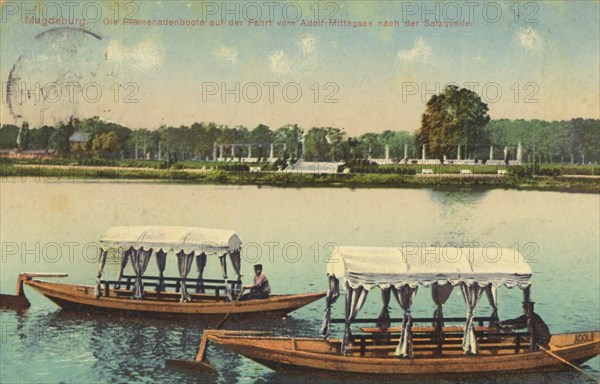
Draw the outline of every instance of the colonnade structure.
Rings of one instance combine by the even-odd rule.
[[[505,165],[508,160],[509,165],[517,165],[522,163],[523,159],[523,152],[522,145],[519,141],[516,152],[516,158],[511,160],[508,146],[504,147],[502,159],[494,159],[494,145],[490,146],[490,150],[489,159],[484,163],[488,165]],[[409,148],[408,144],[404,144],[404,157],[399,162],[402,163],[429,164],[442,164],[439,158],[428,158],[427,153],[427,144],[423,144],[421,148],[421,159],[410,159],[409,154]],[[444,164],[476,164],[476,161],[472,159],[465,159],[461,152],[463,147],[459,144],[457,148],[457,159],[449,159],[444,155]],[[379,164],[386,164],[398,162],[394,161],[390,158],[390,146],[385,144],[385,158],[373,158],[369,155],[368,159]]]
[[[213,161],[233,161],[237,158],[242,162],[257,162],[261,159],[271,162],[275,162],[278,157],[274,155],[277,147],[282,148],[284,152],[288,149],[288,143],[231,143],[221,144],[213,143]],[[409,145],[404,143],[404,157],[399,161],[392,160],[390,153],[390,145],[385,145],[385,158],[372,158],[370,154],[372,149],[369,146],[369,160],[379,164],[403,163],[428,164],[439,164],[442,162],[437,158],[428,158],[427,153],[427,144],[423,144],[421,148],[421,159],[411,159],[409,156]],[[523,151],[521,141],[517,147],[515,159],[510,159],[509,146],[504,146],[502,159],[494,159],[494,145],[490,146],[489,159],[484,163],[488,165],[505,165],[508,160],[508,165],[517,165],[523,163]],[[465,159],[462,153],[463,147],[460,143],[457,147],[457,159],[449,159],[444,155],[444,163],[451,164],[474,164],[479,163],[472,159]],[[303,157],[304,139],[291,157],[302,159]],[[253,156],[253,150],[269,148],[269,157],[264,156],[258,157]],[[247,153],[243,154],[245,148]]]
[[[285,152],[288,148],[288,143],[233,143],[221,144],[213,143],[213,161],[217,161],[221,162],[226,161],[233,161],[238,158],[241,162],[258,162],[260,158],[253,155],[253,147],[255,152],[268,147],[269,153],[268,158],[264,155],[260,157],[267,162],[275,162],[279,157],[274,155],[276,148],[280,148]],[[302,154],[302,150],[303,146],[301,145],[291,157],[299,158]],[[246,149],[246,153],[242,155],[244,149]]]

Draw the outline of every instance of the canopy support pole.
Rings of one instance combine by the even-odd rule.
[[[204,294],[205,292],[203,279],[203,275],[206,264],[207,258],[206,254],[203,251],[202,253],[196,256],[196,261],[198,272],[198,274],[196,286],[196,293],[199,293]]]
[[[133,247],[130,247],[130,248],[122,252],[122,256],[119,273],[117,278],[117,282],[114,287],[115,289],[119,289],[121,288],[120,283],[123,277],[124,270],[127,265],[129,258],[133,251]]]
[[[332,305],[336,302],[340,295],[339,288],[339,281],[335,275],[328,275],[329,284],[329,288],[327,292],[326,299],[326,308],[320,334],[325,340],[330,334],[331,312]]]
[[[383,304],[382,309],[378,318],[376,325],[379,328],[384,329],[388,329],[391,325],[389,310],[389,304],[391,296],[391,287],[386,288],[381,288],[381,292]]]
[[[108,251],[100,249],[99,261],[95,291],[95,297],[98,298],[100,297],[102,293],[101,284],[101,280],[103,276],[103,271],[106,263],[107,257],[107,253]]]
[[[227,269],[227,263],[226,259],[228,253],[224,253],[223,255],[219,257],[219,260],[221,265],[224,282],[224,286],[226,294],[229,300],[231,301],[233,300],[229,287]]]
[[[528,332],[530,336],[531,341],[530,342],[530,351],[533,352],[538,351],[538,346],[534,342],[535,337],[533,329],[531,325],[532,320],[531,317],[531,312],[527,309],[525,311],[527,318],[527,326]],[[524,300],[523,303],[524,304],[524,308],[529,308],[530,302],[531,302],[530,298],[531,294],[531,286],[529,286],[523,289]]]
[[[346,280],[345,286],[346,290],[345,305],[345,323],[344,334],[342,344],[342,353],[347,356],[348,352],[348,346],[350,342],[351,334],[350,325],[351,327],[351,305],[353,293],[353,289]]]

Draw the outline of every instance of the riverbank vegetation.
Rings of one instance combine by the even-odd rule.
[[[417,173],[418,168],[414,166],[384,166],[380,167],[385,172],[316,174],[272,171],[250,172],[246,170],[234,170],[235,164],[230,164],[231,169],[205,168],[158,169],[150,167],[19,164],[5,161],[0,163],[0,182],[15,182],[32,180],[36,182],[97,182],[101,181],[118,182],[135,181],[182,182],[202,184],[244,185],[287,187],[336,187],[359,188],[411,188],[428,187],[502,188],[590,193],[600,193],[600,167],[566,167],[540,168],[538,173],[547,168],[552,175],[535,175],[536,169],[532,166],[518,166],[510,167],[505,175],[492,172],[494,167],[480,167],[481,173],[461,174],[456,166],[437,166],[438,173],[430,174]],[[238,167],[247,167],[247,164],[239,164]]]

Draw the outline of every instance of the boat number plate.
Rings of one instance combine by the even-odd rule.
[[[585,343],[586,342],[590,342],[594,340],[595,336],[595,334],[594,333],[590,333],[588,334],[576,334],[575,337],[575,344]]]

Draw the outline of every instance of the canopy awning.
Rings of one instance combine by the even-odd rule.
[[[142,247],[146,249],[152,248],[157,252],[160,248],[165,252],[176,252],[183,251],[190,254],[193,250],[197,255],[203,253],[221,255],[226,252],[231,253],[240,250],[242,241],[234,231],[208,228],[188,227],[152,226],[121,226],[109,228],[100,240],[102,250],[109,250],[116,249],[125,250],[131,247],[138,249]]]
[[[387,288],[391,286],[400,287],[406,284],[415,287],[419,285],[428,286],[434,283],[458,285],[463,282],[469,286],[476,283],[480,286],[488,285],[526,288],[530,286],[531,268],[519,252],[512,249],[491,246],[486,248],[466,247],[462,248],[442,247],[415,247],[403,249],[399,248],[371,247],[339,247],[329,260],[327,273],[346,280],[352,288],[362,287],[370,289],[376,286]]]

